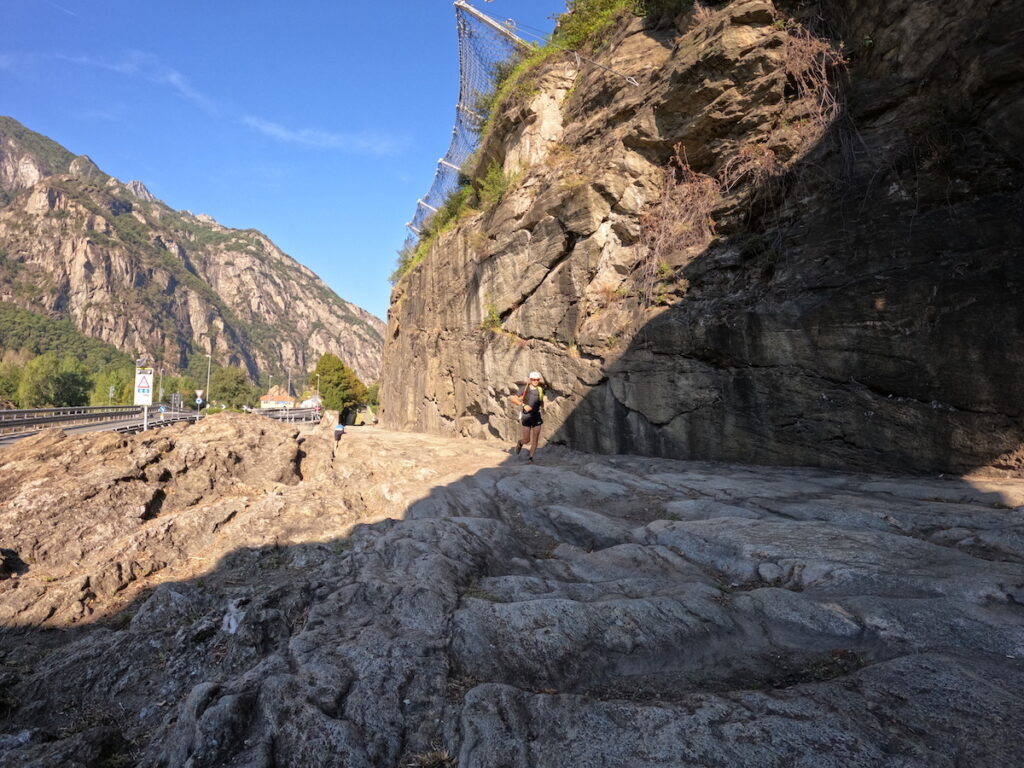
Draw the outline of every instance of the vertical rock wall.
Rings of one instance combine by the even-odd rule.
[[[517,426],[507,398],[531,368],[542,370],[552,394],[544,428],[554,441],[587,450],[766,463],[912,471],[1024,472],[1024,312],[1022,308],[1024,55],[1014,3],[847,0],[790,7],[757,0],[739,0],[708,10],[683,13],[668,30],[647,29],[641,20],[626,20],[598,59],[613,72],[563,59],[547,65],[520,99],[505,107],[481,157],[500,159],[514,181],[497,206],[462,219],[394,289],[382,386],[383,420],[396,428],[509,439]],[[617,72],[637,78],[632,87]]]

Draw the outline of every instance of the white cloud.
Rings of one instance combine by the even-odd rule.
[[[112,122],[116,122],[124,119],[129,111],[123,104],[117,104],[104,107],[96,107],[88,109],[79,110],[73,113],[79,119],[91,121]]]
[[[33,56],[20,53],[0,53],[0,70],[12,71],[23,69],[32,62]]]
[[[400,151],[402,143],[392,137],[363,133],[339,133],[327,132],[314,129],[294,129],[254,116],[246,116],[241,119],[243,124],[255,131],[280,142],[324,149],[330,149],[359,154],[392,155]]]
[[[78,14],[50,0],[46,0],[47,4],[69,15],[77,17]]]
[[[97,68],[132,78],[137,78],[169,89],[182,98],[197,105],[214,117],[223,118],[228,111],[197,87],[181,72],[166,64],[157,55],[143,51],[132,50],[117,58],[105,58],[90,56],[73,56],[62,54],[47,54],[43,56],[82,66]],[[307,128],[293,128],[255,116],[243,114],[236,119],[247,128],[281,143],[356,154],[381,156],[398,154],[408,145],[408,139],[370,132],[332,132]],[[38,55],[0,53],[0,69],[15,69]],[[111,110],[100,109],[80,116],[92,119],[116,119]]]
[[[88,57],[57,56],[59,58],[73,63],[96,67],[131,77],[139,77],[151,83],[166,86],[177,92],[179,96],[198,105],[211,112],[217,112],[217,105],[198,89],[191,85],[187,77],[177,70],[164,64],[156,55],[140,51],[130,51],[118,60],[106,60]]]

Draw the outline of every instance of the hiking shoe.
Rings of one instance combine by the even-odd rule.
[[[519,455],[523,446],[523,445],[522,441],[517,441],[517,443],[514,450],[514,454],[517,456]]]
[[[534,461],[534,457],[533,456],[529,456],[528,458],[528,462],[531,463],[535,462]]]

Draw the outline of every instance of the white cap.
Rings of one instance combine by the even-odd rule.
[[[530,371],[528,378],[531,379],[541,379],[541,375],[540,373],[536,371],[532,371],[531,373]]]

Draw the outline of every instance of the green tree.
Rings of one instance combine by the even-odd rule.
[[[72,355],[59,359],[54,351],[37,356],[27,363],[21,377],[18,388],[18,399],[23,408],[82,405],[87,402],[91,382],[87,372],[82,363]]]
[[[57,405],[67,406],[87,405],[91,383],[90,373],[84,363],[75,356],[70,355],[60,358],[54,392],[54,400]]]
[[[233,366],[222,367],[218,366],[214,370],[211,376],[211,389],[214,399],[218,402],[237,408],[243,405],[252,405],[257,403],[260,395],[259,389],[250,383],[242,368]]]
[[[54,404],[52,383],[56,378],[59,361],[55,352],[48,352],[34,358],[27,363],[20,378],[18,389],[18,403],[24,408],[34,408]]]
[[[188,357],[188,362],[186,368],[181,372],[183,377],[188,379],[196,385],[193,388],[205,389],[207,380],[208,362],[205,353],[194,353]],[[210,378],[212,383],[212,371],[217,365],[211,361],[209,364]]]
[[[92,381],[92,385],[89,395],[89,404],[94,405],[129,405],[134,403],[134,368],[127,365],[115,368],[106,368],[95,375]],[[113,387],[113,397],[110,396],[110,387]]]
[[[22,375],[23,369],[32,356],[26,349],[16,352],[12,350],[6,350],[0,360],[0,398],[16,403],[18,399],[18,388]]]
[[[379,394],[380,382],[378,381],[370,385],[368,391],[367,400],[368,404],[376,408],[379,404]]]
[[[171,376],[165,376],[164,381],[165,400],[170,401],[172,394],[177,393],[182,396],[182,404],[187,407],[194,408],[196,404],[195,399],[195,389],[205,387],[205,370],[202,384],[197,385],[193,379],[185,375]]]
[[[343,363],[341,359],[332,354],[328,353],[321,356],[313,375],[320,374],[320,384],[324,407],[328,409],[341,411],[346,408],[367,402],[369,398],[369,392],[364,384],[358,378],[353,370]]]

